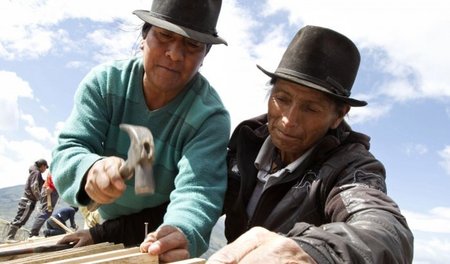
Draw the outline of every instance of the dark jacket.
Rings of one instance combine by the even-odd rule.
[[[44,181],[41,173],[36,165],[32,165],[29,169],[29,176],[25,185],[24,196],[26,198],[30,200],[35,202],[39,200],[40,198],[40,194]]]
[[[369,137],[353,131],[344,121],[336,130],[331,130],[297,169],[274,185],[269,180],[267,189],[262,194],[251,219],[247,217],[246,208],[257,180],[257,172],[254,162],[263,143],[268,135],[266,115],[245,121],[236,128],[229,143],[229,151],[227,159],[229,180],[224,209],[225,217],[225,232],[229,243],[252,227],[261,226],[292,238],[310,255],[319,263],[411,263],[413,256],[413,236],[396,203],[386,195],[385,176],[384,166],[369,151]]]

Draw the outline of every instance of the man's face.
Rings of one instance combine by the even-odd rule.
[[[335,128],[339,125],[343,118],[338,116],[335,103],[327,96],[322,92],[291,82],[281,79],[277,79],[274,86],[268,102],[268,127],[274,145],[280,150],[282,159],[285,163],[289,163],[295,160],[303,154],[323,137],[330,128]]]
[[[167,93],[170,95],[175,95],[179,93],[198,71],[206,54],[206,44],[187,38],[167,30],[154,26],[152,26],[143,42],[143,52],[145,73],[144,78],[144,87],[150,87],[150,89],[155,89],[159,92]]]
[[[45,165],[41,165],[39,168],[39,170],[42,174],[43,173],[47,170],[47,166]]]

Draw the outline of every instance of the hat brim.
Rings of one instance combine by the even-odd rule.
[[[134,14],[144,21],[152,25],[174,32],[183,36],[203,43],[210,44],[223,44],[227,45],[227,42],[219,36],[215,36],[208,34],[192,30],[188,28],[174,24],[165,20],[152,16],[151,11],[145,10],[136,10],[132,12]]]
[[[343,96],[337,95],[331,92],[327,89],[310,81],[296,77],[291,75],[280,73],[273,73],[266,70],[260,66],[256,65],[261,71],[267,75],[272,78],[281,78],[299,84],[318,90],[327,94],[338,100],[343,101],[351,106],[357,107],[366,106],[368,102],[364,101],[355,99]]]

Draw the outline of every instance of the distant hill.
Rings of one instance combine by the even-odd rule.
[[[24,190],[24,185],[18,185],[16,186],[8,187],[0,189],[0,218],[1,222],[5,222],[8,223],[12,221],[16,215],[19,201],[23,194]],[[34,221],[35,216],[41,204],[38,202],[34,211],[27,222],[22,228],[28,231],[30,230],[32,225]],[[79,212],[75,216],[75,221],[79,227],[83,227],[84,223],[83,217]],[[70,206],[61,199],[59,199],[56,206],[53,210],[56,210],[60,208]],[[8,230],[2,230],[1,234],[6,234]],[[45,228],[45,224],[41,229],[41,236],[43,231]],[[0,237],[0,241],[3,241],[4,237]]]
[[[17,212],[17,206],[20,199],[23,193],[24,185],[19,185],[17,186],[8,187],[4,188],[0,188],[0,223],[3,223],[3,227],[7,223],[11,222],[15,216]],[[219,220],[213,229],[210,240],[210,249],[201,257],[207,258],[214,252],[226,244],[225,238],[223,234],[224,226],[223,217],[219,219]],[[35,210],[28,221],[23,228],[27,230],[31,228],[33,222],[37,211],[40,205],[38,201]],[[78,226],[83,227],[84,223],[81,213],[77,213],[75,219]],[[55,210],[59,208],[69,206],[68,204],[61,199],[60,198],[57,204]],[[0,230],[0,235],[6,236],[7,230]],[[0,236],[0,241],[4,241],[4,238]],[[45,226],[43,226],[40,233],[44,230]]]

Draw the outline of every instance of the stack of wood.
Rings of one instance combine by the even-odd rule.
[[[59,246],[55,243],[64,235],[51,237],[32,239],[16,243],[6,243],[0,245],[0,262],[13,264],[18,263],[22,264],[53,263],[63,264],[76,263],[106,263],[110,264],[121,263],[159,263],[157,256],[151,256],[145,253],[140,253],[139,247],[125,248],[122,244],[104,243],[96,244],[88,246],[76,248],[70,248]],[[198,258],[195,258],[182,261],[174,262],[171,264],[204,264],[206,260]]]

